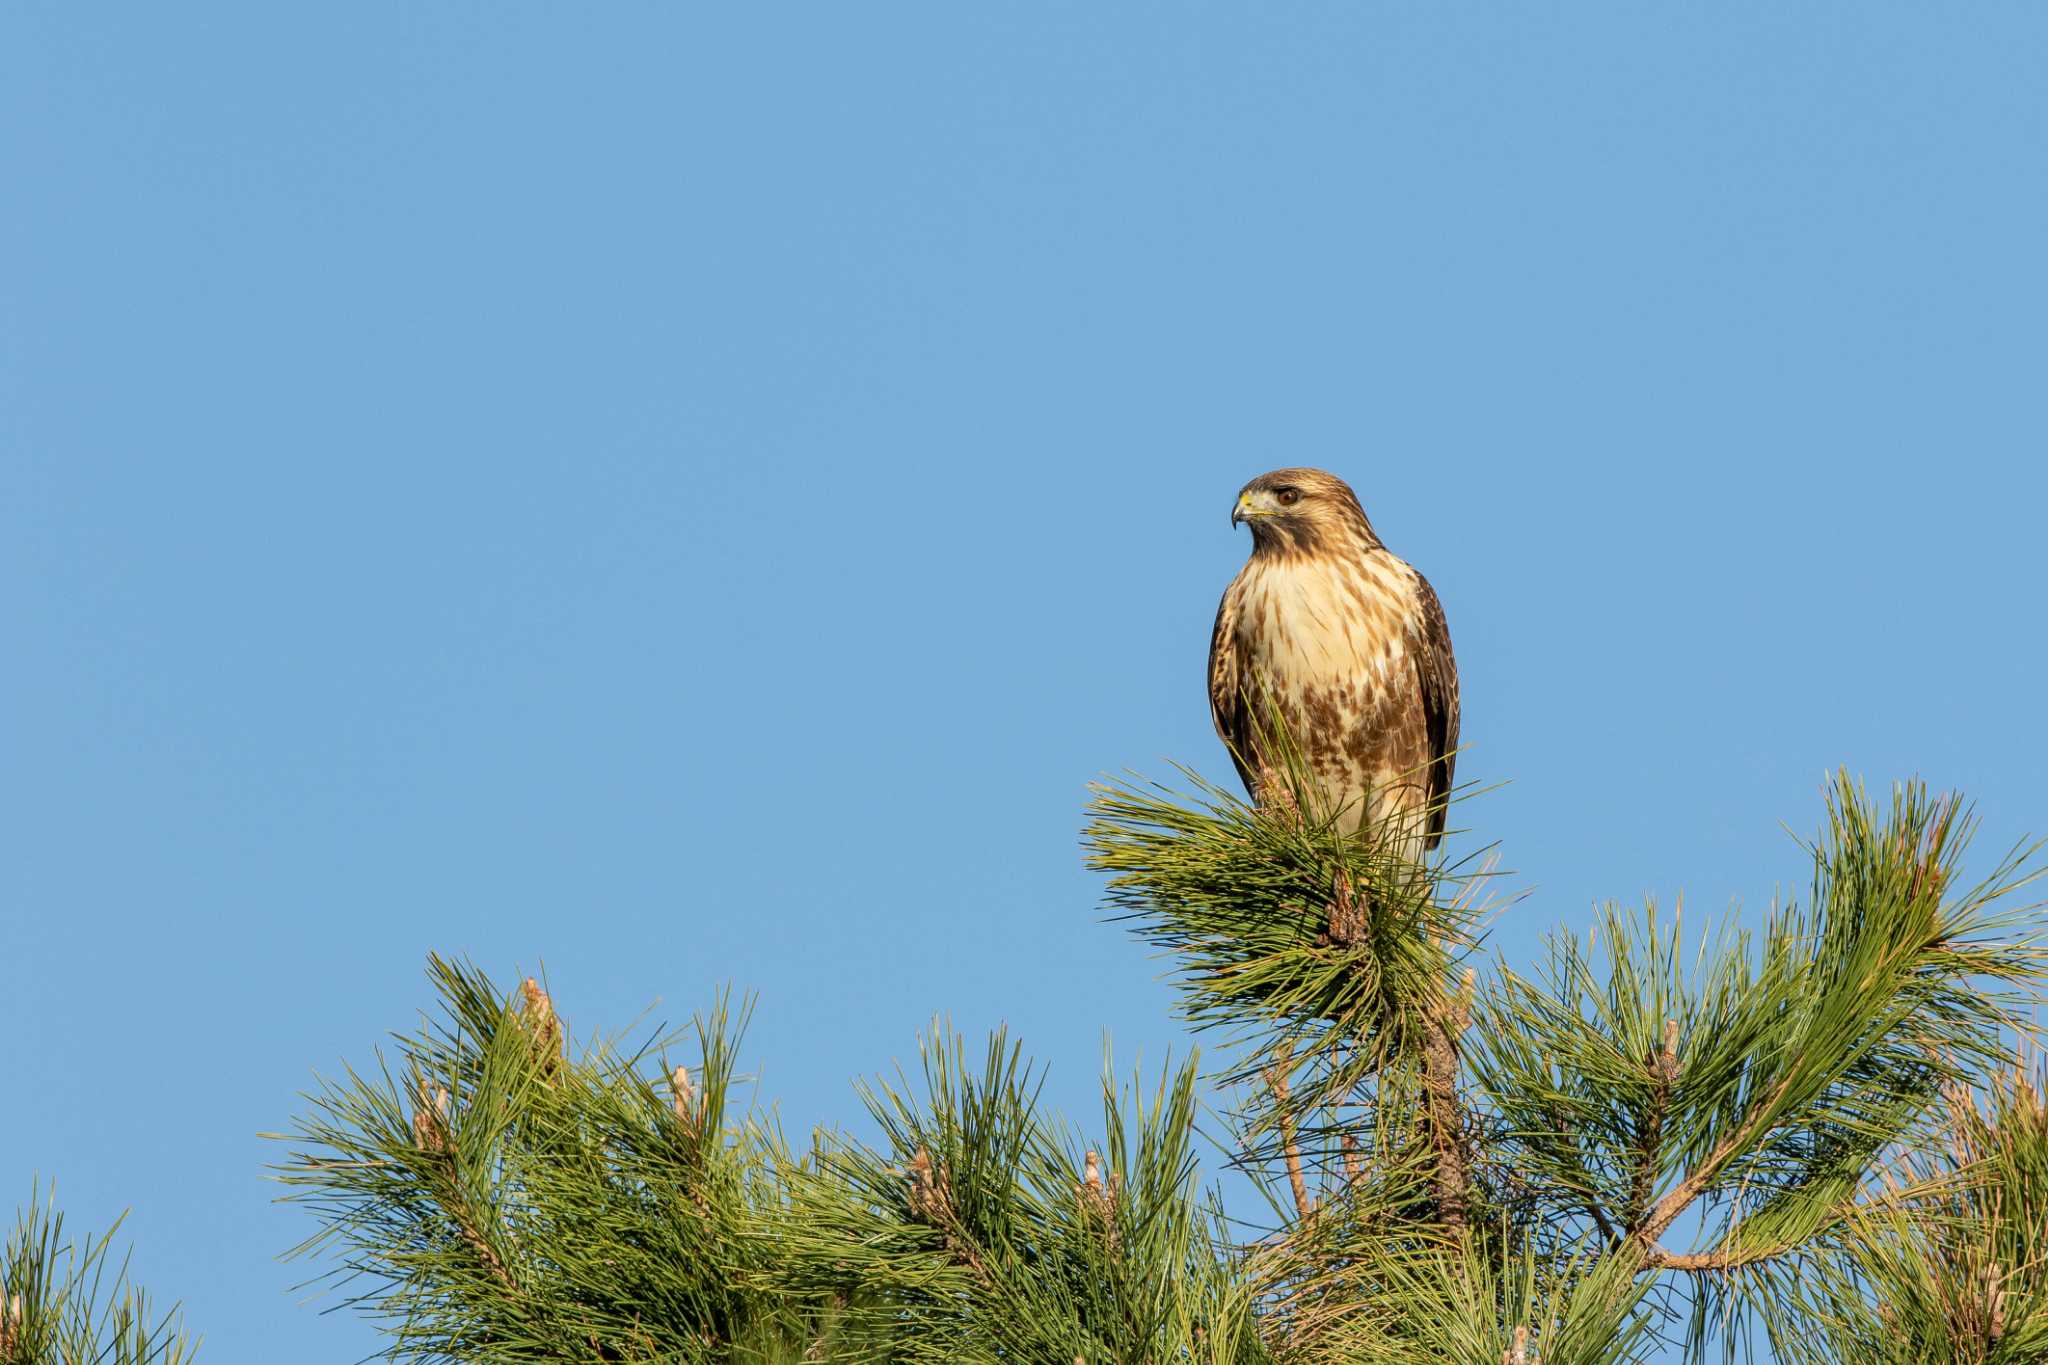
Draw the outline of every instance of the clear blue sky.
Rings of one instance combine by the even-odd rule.
[[[261,1172],[310,1072],[357,1058],[425,1003],[424,954],[467,954],[508,981],[544,962],[574,1027],[685,1016],[727,980],[761,993],[749,1059],[793,1126],[855,1115],[849,1079],[904,1057],[934,1011],[975,1032],[1007,1019],[1075,1110],[1089,1105],[1105,1030],[1123,1058],[1182,1046],[1156,962],[1101,918],[1075,839],[1090,776],[1180,758],[1223,776],[1201,678],[1213,604],[1247,548],[1226,520],[1238,484],[1270,466],[1317,463],[1352,479],[1386,539],[1438,585],[1465,677],[1466,775],[1513,784],[1467,810],[1534,892],[1496,934],[1510,962],[1604,896],[1757,906],[1804,871],[1779,822],[1811,830],[1830,767],[1958,786],[1979,799],[1990,845],[2048,825],[2040,696],[2048,253],[2048,7],[2014,3],[1435,4],[88,5],[36,1],[0,11],[0,1056],[2,1209],[40,1172],[87,1223],[129,1206],[141,1276],[187,1304],[216,1364],[359,1358],[373,1336],[295,1303],[275,1254],[308,1230]]]

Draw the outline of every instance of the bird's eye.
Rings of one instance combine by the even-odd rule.
[[[1285,487],[1276,491],[1276,499],[1282,506],[1291,506],[1297,503],[1301,496],[1300,490],[1293,487]]]

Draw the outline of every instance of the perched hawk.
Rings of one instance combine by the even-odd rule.
[[[1364,820],[1412,819],[1425,849],[1441,839],[1459,732],[1459,684],[1444,614],[1434,591],[1420,573],[1384,548],[1349,485],[1325,471],[1292,467],[1251,480],[1238,495],[1231,523],[1249,522],[1254,540],[1251,557],[1222,596],[1212,638],[1208,681],[1213,720],[1255,802],[1276,768],[1270,717],[1278,717],[1330,812],[1341,812],[1341,827],[1355,831]]]

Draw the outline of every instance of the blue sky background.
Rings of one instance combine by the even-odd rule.
[[[1805,872],[1780,823],[1810,831],[1829,768],[1957,786],[1980,800],[1987,847],[2048,826],[2040,700],[2048,206],[2048,8],[1894,3],[1110,4],[1013,5],[7,5],[0,21],[0,1094],[0,1172],[20,1199],[40,1172],[84,1224],[130,1207],[138,1273],[187,1305],[215,1363],[359,1359],[375,1337],[297,1303],[275,1255],[310,1229],[262,1176],[301,1086],[415,1017],[428,950],[468,955],[506,980],[543,964],[577,1029],[685,1016],[729,980],[761,994],[748,1057],[794,1127],[855,1116],[850,1079],[904,1058],[935,1011],[976,1032],[1006,1020],[1053,1070],[1054,1099],[1087,1110],[1106,1032],[1122,1058],[1183,1046],[1155,960],[1101,915],[1076,845],[1085,782],[1103,769],[1228,768],[1204,710],[1202,668],[1213,604],[1247,549],[1226,520],[1238,484],[1277,464],[1324,464],[1353,480],[1386,540],[1434,579],[1465,677],[1466,776],[1512,784],[1465,810],[1533,892],[1496,933],[1511,963],[1604,896],[1757,906]]]

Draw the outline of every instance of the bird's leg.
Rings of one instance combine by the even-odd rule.
[[[1300,820],[1300,810],[1293,792],[1279,770],[1268,764],[1261,763],[1254,789],[1254,804],[1260,808],[1270,812],[1281,821],[1290,823]]]

